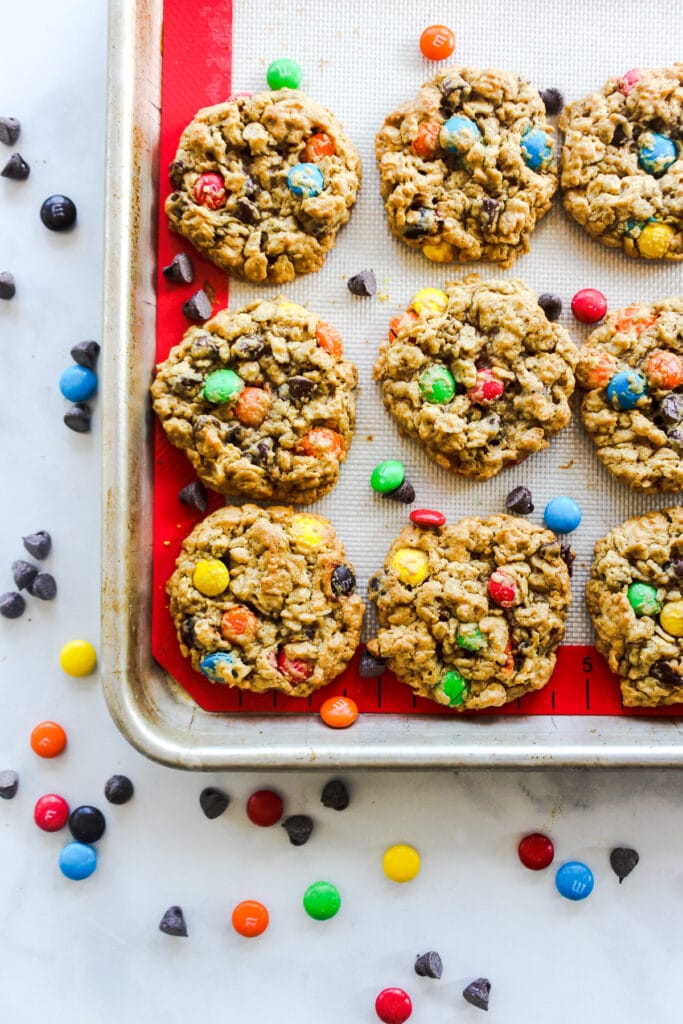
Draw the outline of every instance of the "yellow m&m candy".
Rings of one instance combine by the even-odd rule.
[[[295,514],[292,519],[291,532],[297,544],[302,548],[312,550],[317,548],[325,543],[327,535],[327,530],[325,524],[313,516],[305,514]]]
[[[663,629],[672,636],[679,637],[683,637],[683,599],[665,604],[660,613],[660,623]]]
[[[420,869],[420,858],[417,850],[406,844],[398,844],[386,850],[383,859],[383,869],[386,876],[396,882],[402,883],[412,880],[418,873]]]
[[[435,312],[440,313],[446,310],[448,303],[448,297],[443,291],[433,288],[424,288],[417,292],[411,303],[411,307],[419,314],[425,311]]]
[[[210,597],[219,596],[227,587],[230,580],[229,571],[222,561],[212,559],[197,561],[193,574],[192,581],[195,588],[205,596]]]
[[[425,580],[429,573],[428,557],[426,553],[417,549],[404,547],[398,549],[391,559],[390,566],[402,582],[415,587]]]
[[[448,263],[452,262],[455,256],[455,250],[452,244],[446,241],[442,241],[437,243],[426,243],[422,248],[423,255],[432,262],[443,263]]]
[[[82,640],[73,640],[66,643],[62,648],[59,656],[60,664],[64,672],[72,676],[79,677],[88,675],[94,671],[97,663],[97,657],[95,649],[89,642]]]
[[[669,224],[652,222],[645,225],[637,240],[637,247],[641,256],[650,259],[659,259],[664,257],[669,249],[675,233],[674,229]]]

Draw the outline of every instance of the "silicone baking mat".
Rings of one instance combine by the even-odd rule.
[[[665,66],[680,57],[683,29],[679,19],[667,33],[653,32],[652,25],[674,22],[663,3],[622,0],[587,8],[539,0],[474,0],[467,5],[350,0],[342,6],[319,0],[289,3],[271,0],[165,0],[161,126],[157,359],[162,360],[188,327],[181,305],[196,288],[204,286],[213,298],[214,311],[276,294],[279,289],[229,281],[188,244],[168,230],[162,203],[171,189],[167,172],[182,130],[199,108],[224,100],[233,91],[263,91],[267,64],[279,57],[293,57],[303,67],[302,89],[335,112],[362,155],[363,183],[358,202],[323,269],[284,288],[288,297],[313,309],[342,331],[346,353],[359,367],[356,437],[336,488],[313,508],[331,519],[355,567],[361,594],[408,517],[409,508],[374,495],[367,484],[372,467],[383,458],[401,458],[418,495],[414,507],[439,508],[452,521],[469,514],[487,515],[504,510],[505,495],[518,483],[531,487],[536,508],[530,519],[540,524],[545,503],[558,494],[573,495],[583,507],[583,523],[568,539],[576,553],[572,604],[555,674],[548,686],[493,714],[681,714],[681,708],[629,712],[621,707],[618,683],[594,648],[583,593],[595,540],[630,515],[675,503],[675,497],[639,497],[611,478],[598,461],[576,410],[572,424],[542,453],[484,483],[456,477],[433,465],[413,442],[402,437],[383,407],[371,368],[390,319],[407,305],[419,287],[438,286],[476,270],[483,277],[520,277],[537,292],[556,292],[565,301],[562,321],[579,345],[589,330],[572,319],[568,301],[580,287],[599,287],[612,308],[680,293],[682,269],[674,264],[639,264],[592,241],[563,214],[559,199],[534,233],[531,251],[506,272],[492,265],[433,265],[391,237],[385,223],[374,157],[374,136],[386,115],[411,97],[438,70],[418,50],[419,33],[429,24],[445,22],[457,33],[456,51],[449,63],[504,67],[528,77],[538,88],[557,87],[569,101],[600,87],[607,78],[635,66]],[[153,654],[203,708],[215,711],[313,711],[331,694],[346,692],[366,712],[454,713],[415,696],[387,673],[379,680],[360,680],[354,662],[333,684],[304,701],[272,692],[258,695],[212,684],[195,672],[181,656],[169,616],[165,589],[182,541],[199,517],[178,502],[177,491],[195,476],[183,453],[171,448],[157,424],[155,442]],[[195,282],[188,287],[168,283],[160,271],[178,251],[189,251],[195,266]],[[350,295],[345,279],[367,267],[375,270],[379,293],[369,300]],[[367,606],[366,637],[375,629],[374,608]],[[211,495],[210,511],[222,504],[221,496]]]

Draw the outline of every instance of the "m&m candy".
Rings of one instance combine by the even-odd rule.
[[[346,448],[343,436],[333,429],[325,427],[314,427],[298,441],[294,450],[299,454],[317,458],[331,457],[341,460],[345,454]]]
[[[449,152],[463,154],[467,152],[477,143],[481,140],[481,133],[476,123],[469,118],[462,115],[454,115],[445,122],[441,128],[439,137],[441,146]]]
[[[315,336],[319,346],[330,355],[334,358],[340,358],[343,354],[343,340],[339,331],[330,324],[321,321],[316,325],[315,332]]]
[[[212,404],[224,404],[237,398],[244,386],[244,382],[234,371],[227,369],[220,369],[209,374],[205,381],[203,389],[203,397]]]
[[[79,677],[88,675],[94,671],[97,663],[97,655],[95,649],[89,642],[82,640],[73,640],[65,644],[60,651],[59,660],[63,671],[72,676]]]
[[[303,513],[293,515],[290,530],[293,540],[297,545],[305,550],[314,550],[324,545],[328,535],[328,529],[325,523],[313,516]]]
[[[34,822],[42,831],[52,832],[61,830],[68,820],[70,811],[69,805],[65,799],[57,794],[46,794],[38,799],[34,806]]]
[[[320,711],[320,717],[325,724],[332,728],[346,728],[350,726],[357,720],[359,712],[357,703],[351,698],[343,696],[329,697],[321,706]]]
[[[526,868],[536,871],[545,869],[552,863],[554,856],[554,847],[552,841],[546,836],[540,833],[535,833],[525,836],[518,845],[518,853],[520,861]]]
[[[520,146],[525,164],[534,171],[547,169],[553,161],[554,155],[552,139],[546,132],[537,128],[529,128],[522,137]]]
[[[446,524],[446,516],[439,511],[430,509],[416,509],[410,512],[410,519],[412,523],[418,526],[426,528],[439,528]]]
[[[324,132],[316,132],[308,140],[302,154],[303,162],[312,163],[334,154],[336,150],[335,143],[331,136]]]
[[[388,988],[381,991],[375,999],[375,1008],[378,1018],[385,1024],[402,1024],[410,1018],[412,1011],[412,1003],[408,994],[400,988]]]
[[[273,90],[279,90],[285,88],[297,89],[301,83],[302,75],[302,71],[299,65],[294,61],[288,58],[281,58],[272,62],[268,67],[266,74],[267,85]]]
[[[656,387],[670,389],[678,388],[683,382],[683,359],[675,353],[667,350],[656,350],[648,359],[646,370],[650,380]]]
[[[627,95],[640,79],[641,75],[640,69],[635,68],[626,72],[619,81],[618,86],[623,95]]]
[[[196,563],[192,577],[193,587],[205,596],[212,597],[217,596],[224,592],[230,581],[230,575],[229,571],[223,562],[217,559],[201,559]]]
[[[283,800],[276,792],[266,789],[262,789],[251,794],[247,801],[246,808],[247,815],[254,824],[263,827],[269,827],[276,824],[281,818],[283,813]]]
[[[434,288],[425,288],[418,291],[413,298],[411,303],[411,307],[417,314],[421,314],[426,311],[440,313],[444,312],[448,305],[448,297],[445,292]]]
[[[425,28],[420,37],[419,45],[422,53],[429,61],[440,61],[446,59],[453,53],[455,46],[455,36],[451,29],[444,25],[437,24]]]
[[[590,324],[596,323],[604,317],[607,310],[607,301],[604,295],[597,289],[588,288],[581,290],[574,295],[571,301],[572,312],[576,319],[583,323]]]
[[[566,533],[571,532],[579,526],[582,516],[580,507],[574,499],[566,496],[560,496],[551,500],[546,506],[544,512],[544,524],[552,531],[558,533]]]
[[[44,721],[33,728],[30,739],[31,747],[35,753],[44,758],[52,758],[62,753],[67,743],[67,736],[62,726],[53,721]]]
[[[211,682],[224,683],[228,684],[234,681],[235,677],[235,664],[233,656],[230,652],[222,651],[216,651],[205,656],[200,663],[200,670]]]
[[[86,401],[94,395],[97,389],[97,376],[90,368],[75,364],[62,371],[59,381],[59,388],[64,398],[71,402],[77,403]]]
[[[311,198],[320,194],[325,186],[323,174],[317,165],[312,163],[299,163],[290,169],[287,176],[287,185],[294,196],[305,198]]]
[[[235,417],[244,425],[251,427],[258,427],[265,419],[272,403],[271,393],[267,388],[249,386],[242,389],[234,406]]]
[[[658,614],[662,606],[661,602],[658,598],[658,592],[656,586],[641,582],[634,582],[629,585],[627,592],[627,598],[636,616],[640,617],[644,615],[651,616]]]
[[[503,382],[496,377],[493,371],[489,368],[482,368],[477,371],[477,379],[476,383],[468,392],[468,397],[472,403],[480,405],[487,405],[491,404],[495,401],[503,394],[505,386]]]
[[[607,386],[607,398],[614,409],[625,411],[633,409],[643,397],[647,395],[648,387],[645,377],[636,370],[623,370],[614,375]]]
[[[449,263],[453,261],[456,251],[454,246],[448,242],[444,240],[435,243],[427,242],[422,247],[423,256],[433,262],[442,263]]]
[[[457,670],[452,669],[445,672],[440,682],[439,689],[448,700],[448,706],[455,707],[463,705],[466,699],[468,690],[468,686],[467,682],[464,678]]]
[[[416,849],[406,844],[398,844],[387,849],[383,856],[382,865],[384,873],[390,880],[401,883],[409,881],[416,877],[420,869],[420,858]]]
[[[402,582],[411,586],[417,586],[425,580],[429,573],[429,560],[427,554],[423,551],[415,548],[401,547],[395,552],[390,561],[390,567]]]
[[[444,365],[432,364],[423,371],[419,379],[419,388],[426,401],[433,404],[448,404],[455,395],[455,380],[452,374]]]
[[[59,866],[63,874],[71,880],[82,880],[90,876],[95,871],[97,864],[97,852],[91,845],[79,842],[71,842],[66,845],[60,853]]]
[[[69,819],[69,828],[75,840],[89,844],[95,842],[101,838],[106,828],[106,821],[104,816],[98,808],[88,805],[84,805],[74,809],[71,813]]]
[[[676,233],[673,227],[669,223],[651,222],[645,225],[639,235],[636,242],[639,254],[648,259],[659,259],[666,257]]]
[[[517,599],[518,590],[516,580],[507,573],[497,570],[492,573],[488,582],[488,592],[493,601],[501,607],[512,607]]]
[[[400,461],[393,459],[388,459],[378,464],[371,473],[370,482],[372,488],[375,492],[383,494],[396,490],[405,481],[405,468]]]
[[[672,636],[679,637],[683,637],[683,599],[665,604],[660,613],[660,623],[663,629]]]
[[[589,867],[584,863],[577,861],[569,861],[560,866],[556,874],[556,887],[561,896],[573,901],[579,901],[588,897],[594,889],[594,877]]]
[[[244,937],[256,937],[265,931],[269,923],[269,914],[267,909],[261,902],[254,900],[244,900],[234,907],[231,918],[233,928],[238,934]]]
[[[309,886],[306,890],[303,897],[303,905],[307,914],[314,919],[320,921],[329,919],[336,915],[341,905],[341,898],[338,890],[332,883],[325,881],[317,881]]]
[[[468,651],[476,651],[484,649],[488,645],[488,641],[476,624],[472,623],[464,623],[459,626],[457,636],[457,642],[459,646]]]
[[[223,179],[219,174],[212,172],[202,174],[198,177],[193,187],[193,195],[195,202],[199,205],[211,210],[216,210],[221,208],[225,205],[227,194]]]
[[[647,172],[658,178],[667,172],[675,162],[678,155],[675,143],[668,137],[653,131],[648,131],[641,134],[639,142],[638,164]]]

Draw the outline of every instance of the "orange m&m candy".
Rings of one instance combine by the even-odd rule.
[[[324,427],[312,428],[295,446],[295,451],[300,454],[320,458],[326,455],[331,455],[340,460],[345,454],[345,444],[342,435],[332,429]]]
[[[662,388],[677,388],[683,381],[683,359],[673,352],[664,350],[657,350],[649,357],[647,365],[647,374],[655,386]]]
[[[36,754],[44,758],[52,758],[62,753],[66,746],[67,738],[65,731],[58,723],[51,721],[45,721],[35,726],[31,733],[30,743],[33,750]]]
[[[358,716],[358,707],[355,701],[350,698],[343,696],[336,696],[327,699],[322,705],[320,709],[320,715],[324,723],[333,728],[347,728],[355,722]]]
[[[453,53],[455,46],[455,36],[451,29],[443,25],[431,25],[423,31],[420,38],[420,48],[423,54],[428,60],[439,61],[446,59]]]
[[[424,159],[430,159],[435,153],[438,143],[441,127],[437,122],[423,122],[419,125],[416,136],[412,143],[411,147],[414,154]]]
[[[224,612],[221,619],[221,633],[228,640],[235,643],[246,642],[254,638],[259,625],[259,621],[256,615],[248,608],[244,606],[234,606]]]
[[[263,933],[269,925],[269,916],[267,908],[257,900],[244,900],[234,907],[232,914],[232,925],[236,932],[245,937],[254,937]]]
[[[627,307],[621,311],[614,323],[614,327],[617,331],[626,332],[633,329],[638,337],[643,331],[656,322],[657,318],[656,314],[651,313],[649,308],[635,305]]]
[[[395,341],[399,330],[402,324],[410,322],[415,322],[419,320],[418,314],[414,310],[410,309],[402,313],[398,314],[390,320],[389,329],[389,341],[391,342]]]
[[[302,153],[301,161],[314,163],[326,156],[334,155],[336,149],[334,141],[326,132],[318,132],[310,137]]]
[[[237,418],[243,425],[255,427],[259,426],[266,417],[271,404],[271,396],[269,391],[264,388],[248,386],[242,389],[233,410]]]
[[[338,330],[329,324],[321,321],[316,326],[315,336],[318,343],[322,349],[335,358],[340,358],[343,354],[343,343],[342,338]]]

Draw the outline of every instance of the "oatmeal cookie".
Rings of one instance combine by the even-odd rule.
[[[355,592],[355,574],[330,523],[324,517],[275,506],[265,509],[248,504],[241,507],[223,507],[202,521],[185,540],[174,572],[166,587],[182,654],[210,681],[257,692],[274,689],[291,696],[304,697],[327,684],[347,666],[359,643],[365,604]]]
[[[352,439],[355,411],[356,366],[343,358],[342,338],[334,328],[301,306],[280,297],[270,301],[256,301],[235,312],[224,310],[203,325],[191,327],[158,369],[152,388],[153,406],[171,443],[184,451],[204,484],[223,494],[304,503],[313,502],[334,487]]]
[[[375,141],[383,198],[391,232],[412,248],[420,249],[425,257],[436,262],[490,260],[509,268],[518,256],[528,251],[531,231],[550,207],[557,185],[555,143],[539,93],[525,80],[507,71],[450,67],[422,86],[416,98],[388,116]]]
[[[683,507],[674,507],[631,518],[611,531],[596,544],[590,578],[586,586],[586,601],[596,632],[596,648],[606,658],[610,667],[620,678],[623,702],[626,707],[652,707],[683,702]]]
[[[422,530],[412,525],[404,529],[392,545],[381,571],[370,580],[369,597],[376,604],[381,628],[367,646],[371,653],[386,660],[391,671],[419,695],[461,710],[499,706],[547,684],[555,664],[555,652],[563,636],[565,620],[571,597],[569,574],[556,536],[550,532],[514,516],[496,515],[487,518],[469,517],[441,528]]]
[[[559,119],[559,127],[565,136],[561,159],[560,182],[565,210],[592,236],[607,246],[621,248],[629,256],[646,259],[683,259],[683,160],[681,156],[681,126],[683,122],[683,63],[655,70],[634,69],[619,77],[611,78],[601,90],[567,106]]]
[[[384,404],[404,432],[421,443],[431,460],[456,473],[482,480],[548,446],[548,439],[566,426],[570,419],[577,351],[566,330],[558,324],[549,322],[535,295],[520,280],[480,280],[476,274],[445,285],[446,291],[428,288],[417,293],[407,311],[392,320],[388,339],[382,344],[373,377],[381,382]]]
[[[583,422],[596,443],[598,456],[612,474],[635,490],[651,493],[683,491],[683,297],[653,303],[630,306],[612,313],[589,337],[580,351],[576,377],[585,392],[582,404]]]
[[[175,191],[166,199],[165,209],[172,229],[187,238],[201,253],[226,272],[253,282],[290,283],[296,275],[320,270],[340,228],[348,219],[361,182],[361,160],[336,117],[300,91],[285,89],[235,97],[222,104],[200,110],[184,131],[169,174]]]

